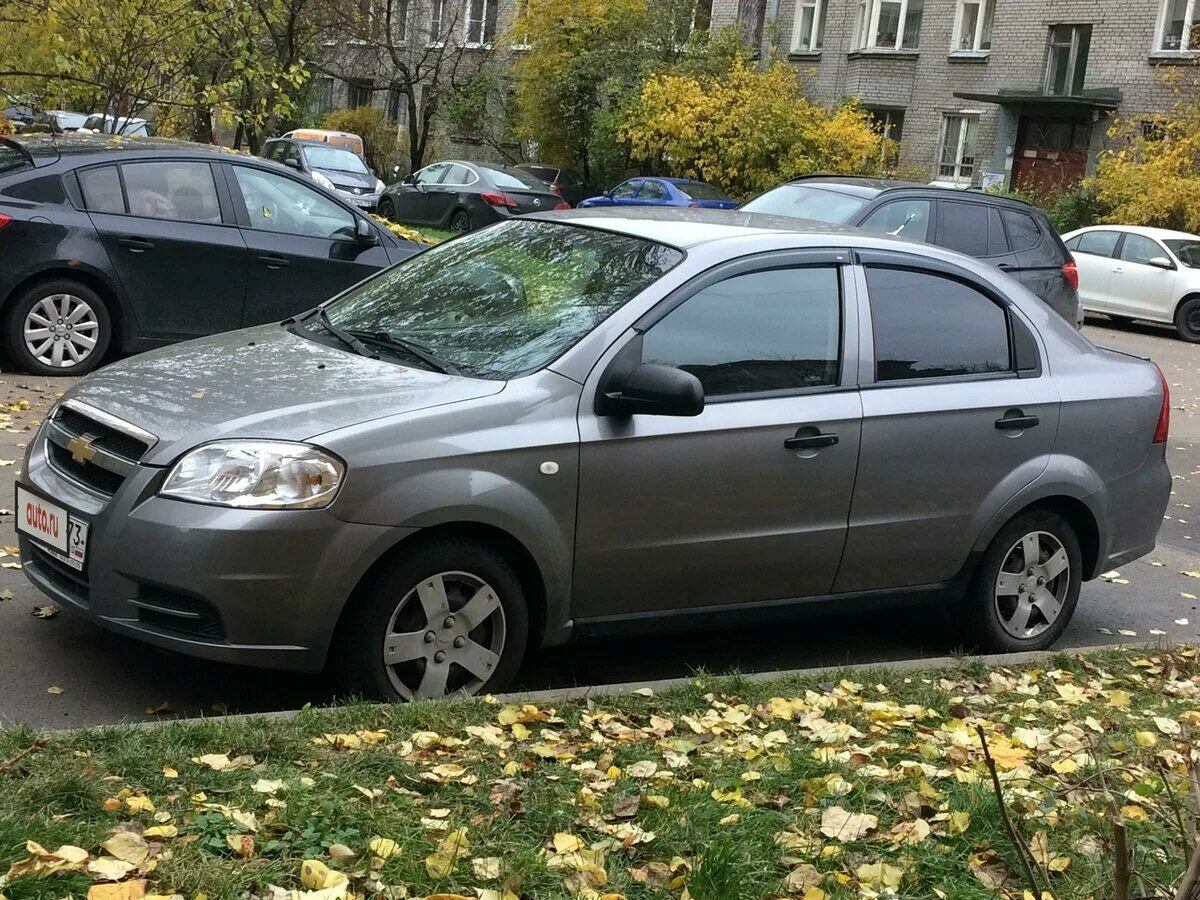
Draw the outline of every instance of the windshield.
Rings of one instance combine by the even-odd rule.
[[[642,239],[568,225],[530,220],[513,220],[438,245],[381,274],[327,307],[330,320],[343,331],[389,336],[419,345],[467,375],[501,380],[534,371],[550,362],[684,258],[681,251]]]
[[[1163,241],[1176,256],[1182,264],[1190,268],[1200,268],[1200,238],[1193,239],[1167,239]]]
[[[675,186],[686,196],[692,199],[723,201],[729,200],[728,196],[719,189],[709,184],[698,182],[682,182]]]
[[[330,146],[308,146],[303,148],[305,158],[311,168],[341,171],[359,174],[369,174],[367,167],[360,157],[347,150]]]
[[[740,211],[759,213],[843,224],[848,223],[868,202],[867,198],[856,197],[807,185],[795,184],[786,184],[771,190],[741,206]]]

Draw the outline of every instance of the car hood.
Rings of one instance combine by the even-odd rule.
[[[337,187],[344,190],[352,190],[356,188],[365,188],[365,193],[371,193],[375,187],[376,179],[373,175],[330,169],[314,168],[314,172],[319,172],[329,179]]]
[[[183,452],[204,442],[231,437],[306,440],[330,431],[368,421],[495,394],[504,389],[505,382],[450,376],[389,361],[374,360],[295,335],[276,324],[218,335],[168,347],[115,363],[87,377],[65,395],[65,399],[79,400],[155,434],[160,439],[142,461],[150,465],[168,465]]]

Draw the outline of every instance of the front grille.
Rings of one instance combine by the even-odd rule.
[[[141,459],[155,442],[152,436],[101,411],[67,401],[56,409],[46,425],[46,447],[48,463],[64,476],[99,494],[112,496],[133,472]]]
[[[30,556],[25,565],[33,569],[35,575],[39,575],[56,588],[81,605],[87,607],[90,601],[89,583],[85,575],[59,560],[31,541],[28,545],[30,552]]]
[[[204,600],[156,586],[143,585],[139,590],[137,599],[130,601],[137,607],[139,622],[167,630],[197,637],[216,642],[225,640],[225,629],[217,611]]]

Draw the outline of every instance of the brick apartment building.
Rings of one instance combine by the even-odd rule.
[[[1173,104],[1174,96],[1162,77],[1167,67],[1200,64],[1200,0],[904,0],[713,0],[712,27],[742,21],[763,38],[764,52],[781,55],[802,72],[811,98],[826,105],[856,95],[899,146],[899,167],[924,171],[932,181],[963,186],[996,182],[1028,190],[1072,184],[1092,170],[1114,116],[1144,122],[1146,129]]]

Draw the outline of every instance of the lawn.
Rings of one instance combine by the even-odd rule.
[[[90,895],[95,900],[171,895],[195,898],[479,897],[485,900],[578,897],[738,900],[895,896],[960,900],[1032,896],[1030,881],[1057,898],[1114,897],[1114,834],[1124,834],[1133,860],[1132,896],[1167,897],[1184,872],[1200,795],[1187,781],[1200,756],[1190,736],[1200,724],[1200,661],[1188,648],[1061,656],[1045,666],[989,669],[970,659],[944,670],[879,670],[758,682],[698,675],[676,690],[539,706],[485,700],[308,710],[291,719],[251,718],[35,735],[19,728],[0,732],[0,873],[0,894],[14,900]],[[982,730],[1017,838],[1006,829],[977,729]]]

